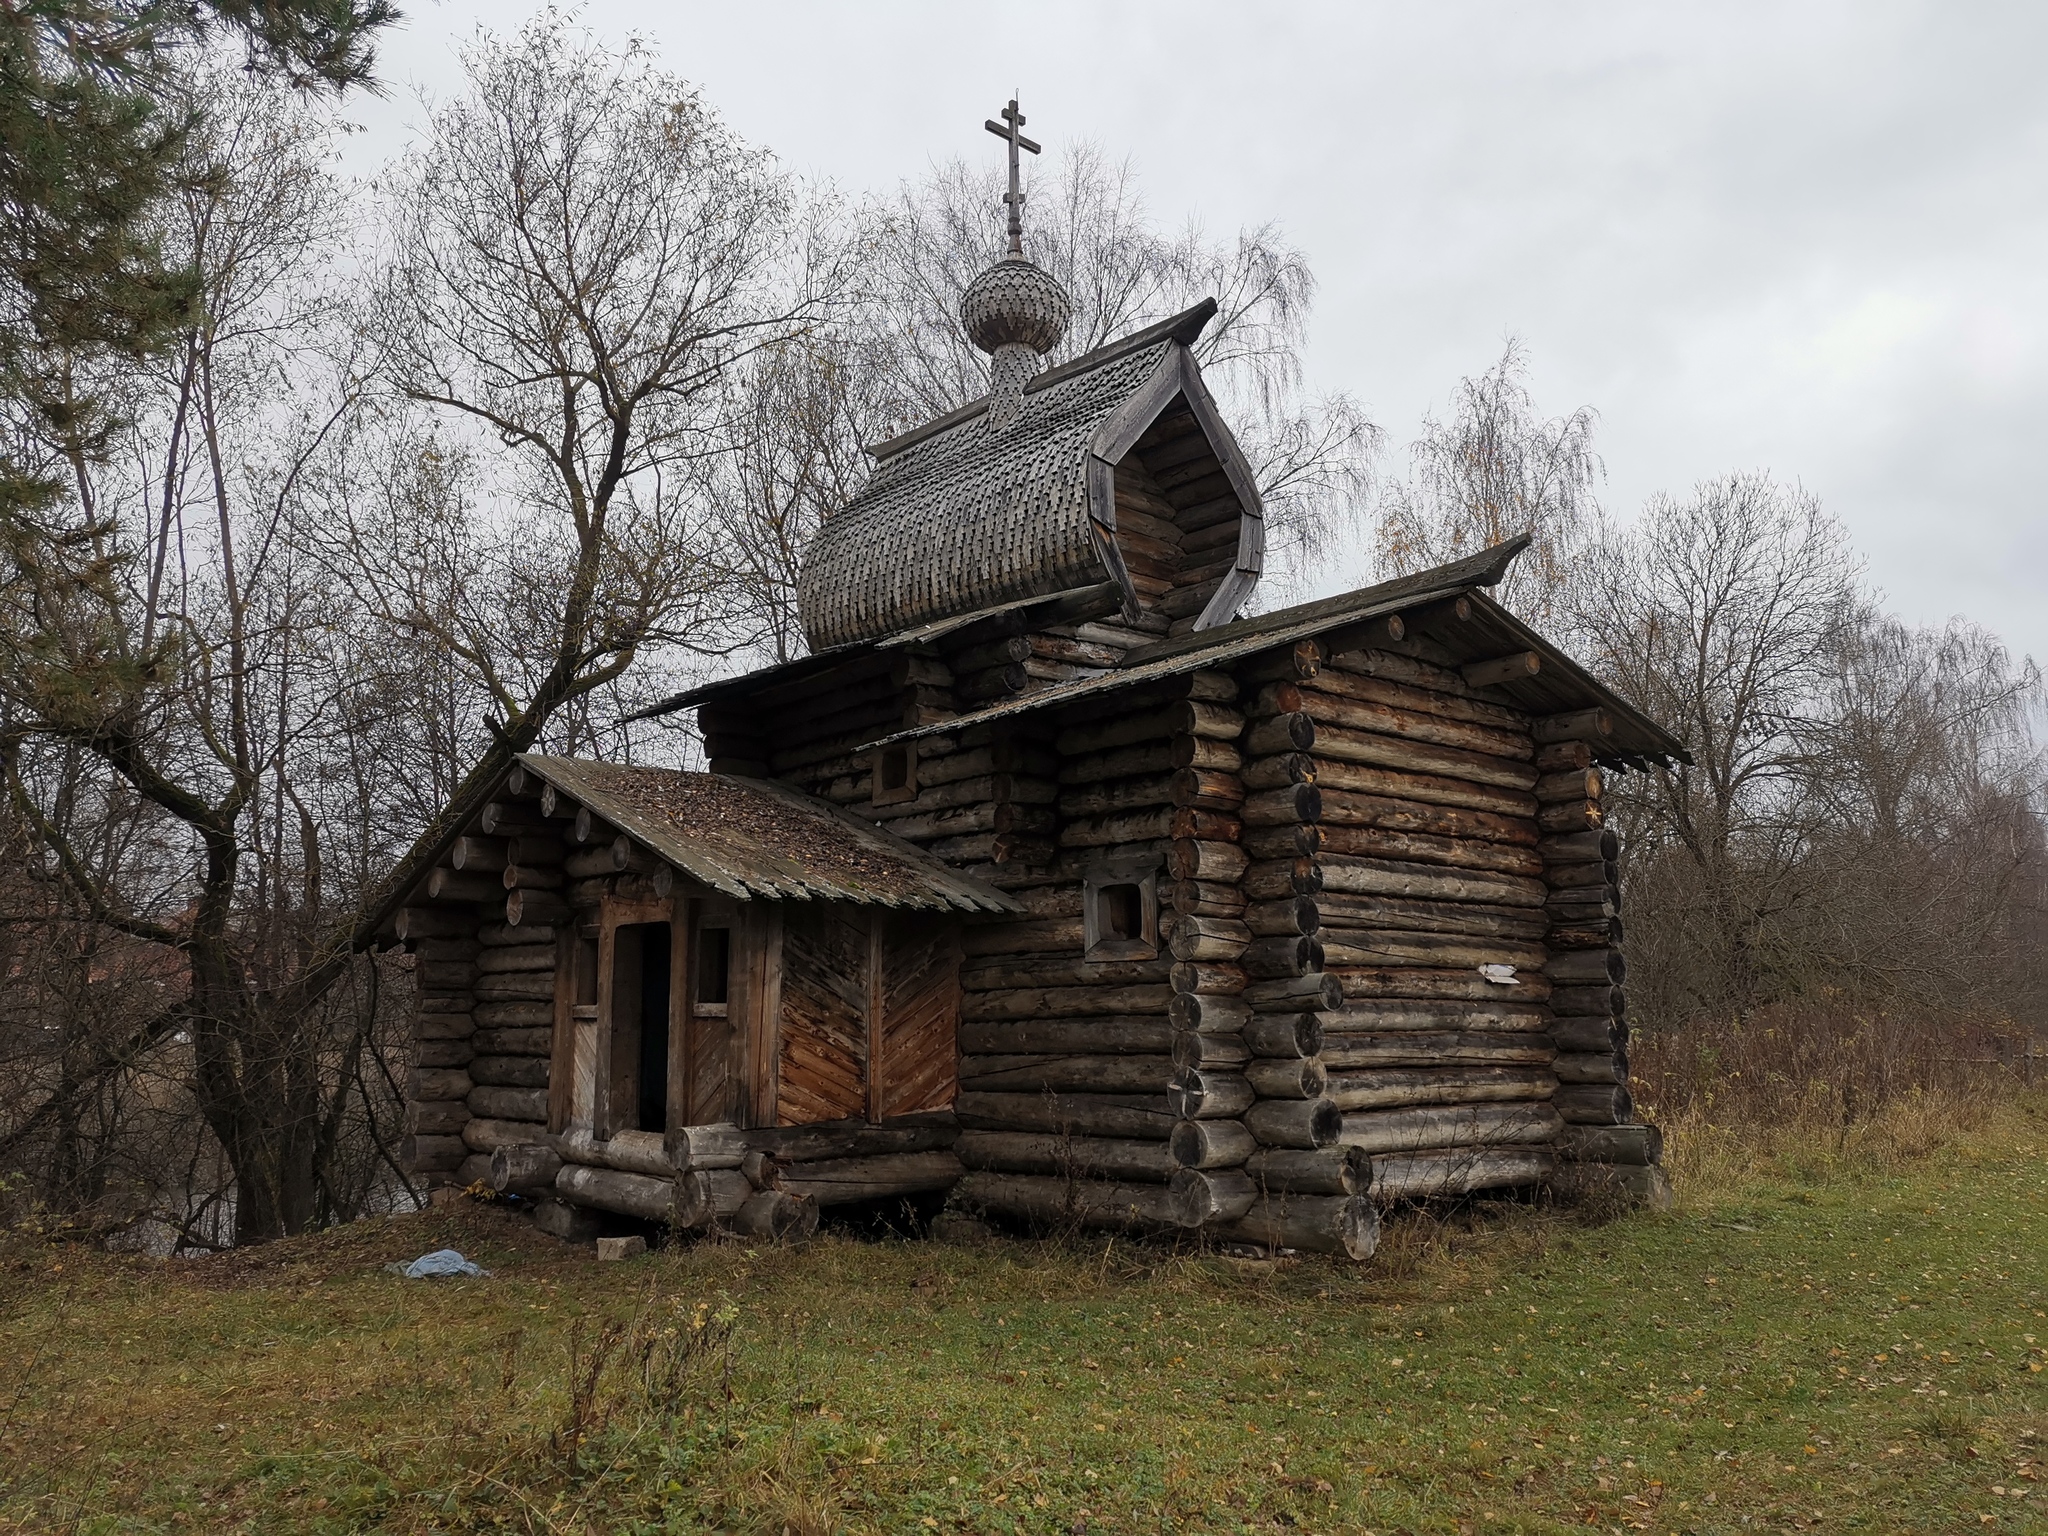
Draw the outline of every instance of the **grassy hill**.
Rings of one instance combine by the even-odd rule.
[[[1911,1157],[1755,1156],[1727,1136],[1680,1137],[1680,1208],[1608,1221],[1504,1203],[1396,1218],[1371,1265],[1167,1255],[1121,1243],[940,1245],[827,1238],[796,1252],[712,1243],[605,1265],[470,1203],[191,1263],[125,1259],[12,1238],[0,1263],[0,1529],[83,1531],[1371,1531],[2048,1531],[2048,1107],[2034,1101]],[[496,1272],[486,1281],[407,1282],[384,1263],[455,1245]]]

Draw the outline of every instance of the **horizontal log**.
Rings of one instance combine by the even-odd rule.
[[[1240,879],[1240,888],[1248,899],[1262,901],[1282,899],[1296,895],[1315,895],[1324,887],[1322,868],[1315,858],[1297,857],[1249,863]]]
[[[1322,687],[1319,681],[1266,684],[1247,711],[1255,718],[1306,713],[1316,721],[1319,737],[1326,727],[1343,727],[1437,747],[1461,750],[1510,761],[1533,760],[1536,744],[1523,727],[1504,728],[1345,695]]]
[[[1047,1017],[1074,1017],[1121,1013],[1155,1013],[1163,1017],[1174,990],[1170,985],[1026,987],[1006,991],[967,993],[962,1002],[962,1018],[969,1021]]]
[[[764,1151],[781,1163],[800,1165],[807,1162],[945,1149],[955,1144],[960,1124],[950,1111],[937,1111],[872,1122],[857,1118],[795,1126],[753,1128],[733,1132],[733,1141],[751,1151]]]
[[[405,1106],[404,1127],[407,1132],[434,1135],[461,1134],[473,1119],[465,1101],[409,1101]]]
[[[475,995],[480,1002],[553,999],[555,972],[524,972],[479,976],[475,986]]]
[[[492,1188],[500,1192],[535,1198],[551,1191],[562,1167],[562,1160],[552,1148],[531,1143],[501,1146],[491,1151],[489,1182]]]
[[[1585,1052],[1559,1052],[1553,1068],[1560,1082],[1566,1084],[1602,1084],[1625,1085],[1628,1077],[1626,1053],[1608,1049]]]
[[[1608,1015],[1554,1018],[1549,1033],[1550,1038],[1560,1052],[1614,1052],[1624,1048],[1628,1038],[1627,1026]]]
[[[1621,950],[1610,949],[1572,951],[1552,954],[1543,969],[1554,985],[1591,986],[1604,984],[1620,985],[1626,978],[1625,961]]]
[[[1331,939],[1341,939],[1342,932],[1355,929],[1398,930],[1475,938],[1501,938],[1527,942],[1545,940],[1553,925],[1549,915],[1540,909],[1467,902],[1422,900],[1371,893],[1326,891],[1313,898],[1319,929],[1327,930]]]
[[[1066,1054],[1103,1054],[1156,1055],[1170,1053],[1176,1028],[1169,1017],[1138,1015],[1115,1015],[1059,1019],[1030,1019],[965,1023],[958,1028],[959,1049],[965,1054],[987,1055]]]
[[[812,1200],[822,1207],[950,1189],[965,1172],[961,1159],[950,1148],[799,1163],[790,1166],[780,1174],[778,1187],[786,1193]]]
[[[465,1099],[473,1086],[471,1078],[461,1069],[414,1068],[409,1075],[407,1087],[407,1098],[416,1101],[457,1101]]]
[[[1557,1088],[1557,1079],[1547,1068],[1470,1066],[1438,1068],[1404,1068],[1334,1072],[1328,1078],[1327,1099],[1343,1112],[1414,1105],[1540,1100],[1550,1098]]]
[[[1165,1088],[1174,1076],[1175,1064],[1171,1055],[1088,1054],[962,1055],[959,1064],[960,1087],[979,1092],[1156,1092]]]
[[[553,1004],[550,1000],[501,1000],[477,1003],[473,1011],[476,1025],[480,1028],[519,1028],[551,1026],[553,1022]]]
[[[1434,1148],[1521,1144],[1548,1144],[1561,1133],[1563,1122],[1552,1105],[1540,1103],[1478,1104],[1373,1111],[1343,1115],[1339,1144],[1369,1153]]]
[[[1550,1012],[1540,1005],[1505,1003],[1489,998],[1478,1000],[1444,1000],[1362,998],[1338,1010],[1317,1015],[1327,1040],[1339,1040],[1350,1034],[1369,1034],[1410,1030],[1429,1032],[1542,1033],[1549,1027]]]
[[[1325,947],[1318,937],[1296,935],[1260,938],[1245,945],[1238,962],[1250,979],[1259,980],[1305,976],[1324,970]]]
[[[547,1057],[552,1051],[552,1030],[548,1028],[527,1027],[502,1029],[478,1030],[471,1041],[477,1056]]]
[[[1540,803],[1553,802],[1597,802],[1602,798],[1603,782],[1601,771],[1594,767],[1542,775],[1534,782],[1533,792]]]
[[[428,990],[460,992],[469,990],[474,984],[477,974],[475,964],[469,960],[455,961],[415,961],[414,972],[416,985],[423,991]]]
[[[1171,972],[1171,990],[1175,995],[1198,994],[1237,996],[1246,991],[1247,981],[1245,970],[1240,966],[1217,962],[1179,961],[1173,964]]]
[[[1016,988],[1069,987],[1120,987],[1167,980],[1172,962],[1165,958],[1149,960],[1089,960],[1077,955],[1060,955],[987,957],[962,966],[958,981],[966,993],[977,995]]]
[[[1346,997],[1354,1006],[1370,999],[1433,1000],[1468,1000],[1499,1004],[1535,1004],[1547,1002],[1551,988],[1550,980],[1540,973],[1519,972],[1507,983],[1494,981],[1473,970],[1443,970],[1414,967],[1333,967],[1331,973],[1339,979]]]
[[[1541,804],[1535,819],[1538,827],[1548,834],[1575,835],[1604,828],[1605,812],[1600,802],[1572,799]]]
[[[1177,960],[1237,960],[1245,951],[1254,936],[1242,920],[1231,918],[1176,916],[1169,950]]]
[[[550,1142],[566,1161],[665,1178],[678,1171],[666,1152],[664,1133],[624,1129],[601,1141],[586,1127],[577,1127],[556,1135]]]
[[[1610,742],[1615,730],[1613,716],[1604,709],[1595,708],[1538,718],[1532,724],[1532,735],[1538,743],[1551,743],[1569,740],[1585,741],[1597,746]]]
[[[1237,774],[1220,770],[1188,767],[1177,770],[1171,777],[1169,788],[1172,801],[1176,806],[1221,811],[1234,811],[1245,803],[1247,797],[1245,785]]]
[[[476,962],[478,974],[554,971],[557,961],[556,947],[552,942],[526,945],[490,947],[481,951]]]
[[[1319,1149],[1265,1148],[1252,1153],[1244,1168],[1253,1183],[1266,1193],[1333,1195],[1367,1195],[1370,1191],[1373,1173],[1371,1156],[1362,1149],[1341,1144]]]
[[[1418,899],[1467,902],[1540,909],[1550,893],[1542,880],[1495,872],[1448,868],[1441,865],[1331,853],[1321,860],[1324,890],[1355,894],[1376,894]]]
[[[1525,940],[1430,934],[1403,930],[1331,929],[1321,935],[1327,964],[1332,967],[1376,967],[1409,966],[1448,968],[1503,965],[1522,970],[1541,970],[1551,955],[1543,943]]]
[[[1344,1114],[1328,1097],[1314,1100],[1260,1100],[1242,1115],[1243,1124],[1263,1145],[1300,1148],[1317,1148],[1335,1144],[1343,1130]]]
[[[1316,896],[1296,895],[1281,899],[1250,904],[1245,910],[1244,923],[1252,934],[1262,936],[1317,935],[1322,925],[1322,910]]]
[[[954,1150],[967,1169],[1067,1177],[1165,1183],[1179,1167],[1165,1141],[1121,1139],[995,1131],[963,1130]],[[1229,1124],[1225,1122],[1200,1122],[1204,1124]]]
[[[975,925],[961,935],[961,952],[972,958],[984,954],[1054,954],[1060,950],[1079,950],[1083,941],[1083,927],[1077,914],[1071,918],[1029,918]]]
[[[1317,764],[1311,752],[1288,751],[1250,759],[1237,778],[1246,791],[1271,791],[1295,785],[1313,784],[1317,782]]]
[[[1088,753],[1062,760],[1057,769],[1057,783],[1068,786],[1169,775],[1184,765],[1176,761],[1174,742],[1168,738],[1142,745]]]
[[[1217,1235],[1274,1250],[1292,1250],[1338,1254],[1362,1263],[1376,1251],[1379,1229],[1377,1213],[1369,1198],[1351,1196],[1289,1195],[1276,1195],[1256,1201],[1244,1217],[1220,1230]]]
[[[1179,1117],[1166,1094],[1016,1093],[984,1093],[962,1091],[955,1108],[962,1128],[1024,1131],[1131,1139],[1166,1140]]]
[[[1252,1056],[1241,1033],[1206,1033],[1198,1031],[1177,1031],[1174,1037],[1170,1054],[1174,1067],[1213,1070],[1242,1071]]]
[[[1552,1012],[1560,1015],[1622,1017],[1626,1010],[1626,993],[1623,987],[1602,982],[1589,985],[1554,985],[1550,1001]]]
[[[1323,1095],[1328,1076],[1325,1063],[1317,1058],[1280,1058],[1263,1057],[1250,1061],[1243,1069],[1243,1075],[1260,1098],[1314,1099]]]
[[[467,1097],[467,1103],[473,1114],[483,1118],[545,1122],[548,1114],[548,1090],[491,1085],[479,1085],[471,1090]]]
[[[549,1075],[549,1060],[543,1056],[522,1055],[518,1056],[477,1056],[468,1065],[468,1073],[474,1084],[490,1084],[529,1088],[542,1088],[547,1086]]]
[[[529,1145],[547,1145],[550,1139],[544,1125],[530,1120],[515,1120],[472,1117],[460,1130],[469,1151],[487,1155],[503,1147]]]
[[[1616,917],[1580,923],[1558,923],[1553,925],[1544,939],[1551,950],[1584,950],[1616,948],[1623,943],[1625,929],[1620,919]]]
[[[1058,795],[1057,808],[1063,817],[1090,818],[1137,810],[1172,807],[1176,802],[1174,790],[1177,771],[1168,771],[1139,777],[1095,782],[1064,790]]]
[[[458,1041],[470,1038],[477,1028],[472,1012],[454,1013],[421,1013],[415,1019],[414,1036],[417,1041]]]
[[[1284,787],[1256,792],[1244,799],[1241,818],[1248,825],[1280,825],[1320,820],[1323,810],[1322,792],[1312,783],[1296,783]]]
[[[1319,829],[1325,855],[1439,865],[1454,869],[1507,875],[1527,879],[1542,879],[1547,869],[1535,849],[1470,838],[1359,826],[1326,824]],[[1260,852],[1249,833],[1246,842],[1247,851]]]
[[[452,904],[432,906],[409,906],[400,909],[393,920],[393,930],[399,941],[408,942],[439,936],[468,936],[475,932],[480,920],[475,910]]]
[[[1534,795],[1525,790],[1475,782],[1465,779],[1355,762],[1311,757],[1314,782],[1326,793],[1358,794],[1471,812],[1527,820],[1536,819],[1541,808]]]
[[[1168,1093],[1169,1101],[1177,1115],[1184,1119],[1217,1119],[1239,1116],[1252,1105],[1257,1093],[1242,1074],[1177,1067],[1172,1073]]]
[[[1233,883],[1241,877],[1249,861],[1243,849],[1236,844],[1194,840],[1179,840],[1172,844],[1168,861],[1169,871],[1175,880]]]
[[[504,900],[504,889],[498,876],[491,874],[461,873],[451,869],[437,868],[428,877],[426,892],[429,899],[436,902],[492,903]]]
[[[1375,1067],[1449,1065],[1550,1066],[1557,1052],[1551,1038],[1544,1034],[1432,1033],[1417,1031],[1325,1035],[1322,1062],[1332,1072]]]
[[[1556,1141],[1556,1151],[1560,1161],[1638,1165],[1654,1165],[1662,1162],[1663,1134],[1657,1126],[1640,1125],[1565,1125],[1560,1128]]]
[[[1228,883],[1187,880],[1170,882],[1165,888],[1162,896],[1174,912],[1184,915],[1243,917],[1246,898],[1241,886]]]
[[[1243,738],[1242,749],[1249,758],[1256,759],[1307,752],[1316,745],[1318,738],[1316,722],[1306,713],[1294,712],[1272,715],[1255,721]]]
[[[609,1211],[652,1222],[668,1222],[676,1205],[674,1180],[564,1162],[555,1180],[555,1194],[572,1204]]]
[[[1555,1172],[1556,1160],[1551,1148],[1538,1146],[1468,1147],[1378,1155],[1373,1160],[1373,1197],[1379,1201],[1472,1193],[1484,1189],[1516,1187],[1547,1182]]]
[[[1174,1174],[1169,1186],[1170,1206],[1179,1225],[1192,1229],[1237,1221],[1249,1212],[1258,1194],[1256,1187],[1244,1173],[1236,1169],[1211,1170],[1184,1168]]]
[[[742,1172],[732,1169],[703,1169],[680,1174],[675,1178],[674,1224],[681,1228],[698,1229],[731,1222],[756,1192],[754,1185]]]
[[[815,1236],[819,1222],[819,1207],[816,1202],[781,1190],[755,1190],[733,1215],[730,1225],[736,1235],[761,1241],[800,1244]]]
[[[1140,1233],[1177,1228],[1167,1185],[1158,1183],[1119,1182],[977,1171],[968,1173],[955,1187],[955,1203],[966,1210],[1001,1215],[1058,1229],[1069,1226],[1123,1230]]]
[[[1240,1121],[1226,1119],[1186,1120],[1175,1126],[1169,1144],[1171,1159],[1177,1167],[1204,1169],[1231,1167],[1243,1164],[1258,1148],[1258,1141]]]
[[[1605,895],[1618,885],[1619,870],[1613,862],[1590,862],[1581,864],[1547,864],[1542,877],[1548,890],[1555,893],[1573,892],[1572,900],[1585,900]]]
[[[533,890],[517,890],[504,896],[505,922],[517,926],[548,926],[563,923],[569,918],[571,911],[569,904],[555,893]]]
[[[1326,788],[1320,791],[1321,820],[1329,827],[1368,827],[1534,849],[1540,836],[1532,819]],[[1539,867],[1544,856],[1538,852],[1533,867]]]
[[[1539,841],[1539,849],[1547,861],[1559,863],[1579,863],[1615,860],[1619,854],[1619,837],[1612,829],[1557,833],[1545,836]]]
[[[1335,725],[1316,726],[1312,744],[1316,758],[1330,762],[1352,763],[1467,782],[1526,794],[1533,792],[1538,775],[1530,763]],[[1325,788],[1337,787],[1320,765],[1316,781]]]
[[[1343,1007],[1345,994],[1340,978],[1326,974],[1275,978],[1249,983],[1242,991],[1243,1000],[1256,1012],[1334,1012]]]
[[[1560,1088],[1553,1097],[1553,1106],[1563,1119],[1574,1124],[1619,1125],[1628,1123],[1633,1117],[1633,1099],[1626,1087],[1601,1085],[1572,1085]]]
[[[1251,1054],[1258,1057],[1279,1059],[1315,1057],[1323,1051],[1326,1039],[1319,1013],[1308,1011],[1295,1013],[1262,1013],[1253,1015],[1241,1037]]]
[[[1264,861],[1289,860],[1313,857],[1321,851],[1325,843],[1320,825],[1307,824],[1247,828],[1238,842],[1248,860]]]
[[[1168,1020],[1173,1027],[1180,1030],[1220,1033],[1243,1030],[1253,1017],[1250,1005],[1238,997],[1192,993],[1175,995],[1168,1007]]]
[[[1541,656],[1535,651],[1521,651],[1483,661],[1465,664],[1458,669],[1467,683],[1474,687],[1484,687],[1524,680],[1541,673]]]

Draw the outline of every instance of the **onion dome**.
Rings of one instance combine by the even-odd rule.
[[[1012,255],[986,270],[970,284],[961,298],[960,315],[967,334],[977,348],[992,354],[1007,344],[1021,344],[1042,357],[1058,346],[1072,317],[1073,303],[1057,281],[1044,270],[1020,256]]]

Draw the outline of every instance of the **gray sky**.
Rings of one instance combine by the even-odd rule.
[[[1270,219],[1307,252],[1321,285],[1309,362],[1313,386],[1351,392],[1402,446],[1461,375],[1483,370],[1512,331],[1530,346],[1533,392],[1546,412],[1597,407],[1607,506],[1626,516],[1648,496],[1727,470],[1762,467],[1805,484],[1846,524],[1892,608],[1919,623],[1965,614],[2048,660],[2048,605],[2037,594],[2048,553],[2048,500],[2027,456],[2048,405],[2048,5],[1853,1],[1362,4],[1054,3],[713,5],[593,0],[580,14],[603,37],[642,36],[748,138],[851,191],[886,188],[940,157],[1001,155],[979,124],[1018,89],[1035,138],[1086,138],[1133,160],[1154,213],[1169,224],[1197,215],[1213,236]],[[408,23],[383,49],[390,101],[351,103],[358,170],[402,145],[423,114],[414,92],[457,89],[456,48],[481,19],[503,31],[540,8],[526,0],[410,0]],[[1362,574],[1362,560],[1318,584],[1333,589]]]

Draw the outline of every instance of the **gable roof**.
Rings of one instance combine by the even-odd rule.
[[[1494,601],[1482,589],[1497,585],[1530,538],[1522,535],[1470,556],[1412,575],[1135,649],[1107,674],[1043,688],[983,709],[881,738],[870,747],[944,733],[1230,662],[1379,617],[1463,598],[1469,599],[1470,617],[1432,636],[1461,664],[1532,650],[1540,657],[1537,674],[1492,686],[1517,707],[1539,716],[1596,708],[1609,712],[1616,727],[1610,739],[1593,748],[1603,762],[1690,760],[1681,742]]]
[[[519,763],[683,873],[716,890],[739,899],[828,900],[889,907],[998,913],[1020,910],[1007,896],[945,865],[909,843],[830,804],[777,782],[523,753]]]
[[[798,581],[798,607],[807,639],[815,651],[875,639],[956,616],[1108,582],[1116,582],[1133,617],[1137,596],[1115,543],[1115,496],[1110,470],[1172,399],[1185,393],[1250,519],[1261,516],[1255,483],[1199,382],[1199,370],[1187,349],[1215,311],[1214,300],[1039,375],[1026,386],[1017,418],[994,427],[986,398],[869,450],[879,461],[870,482],[841,510],[826,519],[805,553]]]

